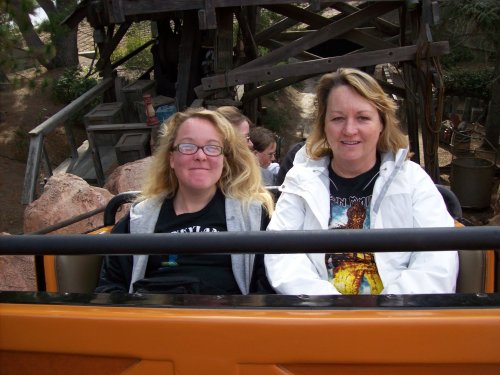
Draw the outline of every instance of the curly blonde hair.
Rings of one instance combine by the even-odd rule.
[[[397,117],[397,105],[384,91],[378,83],[372,76],[357,69],[349,68],[340,68],[335,72],[326,74],[321,77],[316,90],[316,115],[313,125],[313,129],[307,141],[306,149],[309,156],[313,159],[333,154],[328,144],[324,128],[327,108],[328,98],[333,89],[340,86],[348,86],[352,88],[360,95],[374,105],[378,112],[383,128],[377,144],[377,151],[382,152],[391,152],[396,153],[398,149],[408,147],[408,141],[407,137],[401,130],[399,126],[399,121]]]
[[[158,146],[154,153],[142,190],[140,199],[150,198],[162,194],[170,198],[174,197],[179,186],[175,171],[171,168],[169,160],[179,128],[187,120],[191,118],[200,118],[210,121],[222,136],[223,142],[223,153],[224,157],[222,174],[217,186],[225,196],[240,200],[247,204],[254,200],[260,202],[270,216],[273,212],[274,204],[271,194],[263,186],[260,169],[255,161],[255,157],[248,147],[244,140],[234,129],[231,123],[222,115],[216,111],[209,110],[202,108],[190,108],[183,112],[178,112],[172,116],[163,124]]]

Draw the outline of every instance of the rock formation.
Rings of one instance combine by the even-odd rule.
[[[147,157],[147,158],[127,163],[116,168],[113,172],[107,179],[104,187],[113,194],[129,191],[137,191],[141,190],[143,179],[148,168],[151,162],[152,157]]]
[[[27,233],[33,232],[96,209],[105,206],[113,196],[108,190],[102,188],[90,186],[86,181],[79,177],[71,174],[59,174],[51,177],[45,186],[42,194],[39,198],[28,205],[24,213],[24,232]],[[57,234],[86,233],[102,226],[103,224],[103,215],[102,213],[50,233]]]
[[[36,291],[37,289],[35,273],[34,256],[22,256],[0,256],[0,290],[7,291]]]

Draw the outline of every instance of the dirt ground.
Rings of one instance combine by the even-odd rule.
[[[17,88],[6,88],[0,91],[0,196],[2,200],[2,207],[0,211],[0,232],[5,232],[16,234],[23,232],[23,217],[24,207],[21,203],[21,199],[29,145],[29,137],[28,132],[61,109],[64,105],[55,103],[52,99],[50,88],[42,89],[42,81],[50,82],[61,74],[62,70],[55,70],[44,74],[33,80],[36,86],[35,90],[27,87]],[[46,139],[46,146],[56,162],[63,161],[65,150],[60,147],[65,141],[64,131],[59,131]],[[19,74],[29,79],[34,79],[34,70],[27,70]]]

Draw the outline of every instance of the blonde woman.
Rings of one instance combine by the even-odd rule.
[[[141,196],[131,209],[129,214],[115,226],[113,233],[151,233],[249,231],[265,229],[273,210],[272,196],[262,187],[260,172],[253,155],[242,138],[233,128],[230,122],[217,112],[203,109],[191,109],[172,116],[166,123],[147,175]],[[246,294],[257,291],[265,291],[266,283],[262,262],[252,254],[211,255],[197,254],[164,254],[166,255],[106,256],[102,269],[97,292],[157,292],[190,294]]]
[[[278,202],[267,230],[293,230],[452,227],[454,223],[439,192],[431,179],[420,166],[407,159],[408,143],[406,136],[401,132],[396,115],[396,104],[387,96],[374,78],[360,70],[344,68],[323,76],[318,83],[316,120],[306,145],[295,156],[294,165],[286,175]],[[458,256],[455,251],[423,252],[373,253],[368,249],[362,253],[335,253],[335,242],[322,254],[271,254],[265,256],[266,271],[271,284],[279,294],[379,294],[454,293],[458,269]]]

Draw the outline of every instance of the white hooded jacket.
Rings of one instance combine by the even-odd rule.
[[[443,198],[426,172],[417,164],[406,159],[407,149],[400,149],[396,155],[389,153],[382,154],[380,172],[375,183],[370,208],[370,228],[409,228],[432,227],[454,227],[454,221],[447,211]],[[331,158],[326,157],[315,160],[308,158],[303,147],[296,155],[294,166],[288,173],[280,189],[282,193],[278,201],[275,211],[267,230],[311,230],[328,229],[330,213],[328,165]],[[456,251],[405,252],[374,253],[376,265],[384,287],[382,294],[405,294],[454,293],[458,271],[458,255]],[[280,294],[305,294],[314,295],[339,293],[328,279],[324,253],[308,254],[266,254],[265,259],[266,273],[273,288]]]

